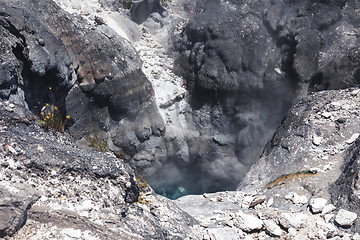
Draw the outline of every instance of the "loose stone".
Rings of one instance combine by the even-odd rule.
[[[312,213],[317,214],[315,213],[319,213],[323,210],[327,203],[327,199],[321,198],[312,198],[309,203]]]
[[[324,215],[329,213],[335,210],[336,208],[333,204],[329,204],[327,205],[323,208],[322,213]]]
[[[263,225],[263,221],[259,219],[259,218],[252,215],[247,214],[240,212],[239,212],[236,219],[234,219],[234,225],[242,230],[246,232],[252,232],[252,231],[261,229]]]
[[[267,231],[272,235],[278,237],[282,235],[282,231],[281,229],[274,221],[270,220],[264,220],[264,225]]]
[[[340,209],[340,210],[337,214],[335,218],[335,222],[342,227],[348,227],[352,226],[352,225],[356,219],[357,218],[357,214],[353,212],[348,211],[343,209]]]

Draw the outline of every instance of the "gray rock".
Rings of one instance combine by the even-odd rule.
[[[359,240],[360,238],[360,234],[359,233],[355,233],[353,237],[353,240]]]
[[[105,23],[104,19],[98,16],[95,16],[95,20],[96,24],[101,25],[105,24]]]
[[[27,212],[36,201],[39,197],[39,193],[34,189],[23,184],[13,184],[2,181],[0,185],[0,237],[11,236],[17,231],[26,223],[27,217]]]
[[[238,238],[238,234],[235,229],[231,228],[227,227],[229,228],[211,228],[207,230],[208,234],[209,235],[211,239],[218,240],[237,240]]]
[[[154,194],[150,187],[144,184],[139,187],[133,171],[123,160],[116,158],[112,153],[103,153],[80,149],[65,135],[50,130],[46,131],[42,129],[38,120],[27,110],[0,100],[0,126],[9,126],[0,130],[0,138],[4,140],[0,144],[0,206],[0,232],[2,236],[15,234],[18,239],[26,239],[30,231],[48,238],[52,235],[59,239],[64,239],[71,236],[88,236],[90,231],[97,238],[116,239],[120,236],[124,239],[156,238],[163,239],[170,236],[184,238],[188,236],[198,236],[188,227],[195,224],[195,220],[167,199]],[[187,226],[176,223],[177,221],[184,222]]]
[[[311,199],[310,200],[309,205],[311,209],[311,210],[314,214],[322,212],[324,208],[327,204],[327,199],[321,198],[313,198]]]
[[[162,14],[165,10],[162,6],[160,2],[160,0],[134,0],[132,2],[130,10],[131,18],[133,21],[139,24],[144,22],[150,15],[151,13],[156,12],[160,14]]]
[[[334,211],[336,208],[333,204],[329,204],[327,205],[323,208],[322,213],[323,215],[328,214]]]
[[[102,6],[104,9],[112,11],[117,11],[119,9],[120,5],[120,1],[114,0],[99,0],[99,2]]]
[[[353,212],[348,211],[343,209],[340,209],[338,213],[336,214],[335,218],[335,222],[342,227],[348,228],[346,227],[351,227],[357,218],[357,214]]]
[[[11,95],[17,95],[19,103],[25,106],[29,106],[33,111],[37,105],[40,109],[45,101],[55,104],[64,104],[65,93],[60,93],[53,94],[49,88],[57,89],[62,87],[61,91],[65,91],[70,89],[76,80],[76,76],[73,66],[73,60],[71,56],[64,46],[62,41],[49,28],[44,22],[46,20],[40,20],[40,14],[36,14],[37,9],[34,5],[13,9],[15,5],[27,4],[20,1],[10,3],[4,0],[1,4],[0,12],[7,13],[1,17],[0,31],[4,33],[1,36],[1,50],[2,54],[0,72],[2,77],[0,81],[0,90],[1,98],[5,99],[9,99]],[[11,97],[13,100],[17,97]]]
[[[291,192],[287,194],[284,198],[288,200],[290,200],[295,204],[304,204],[308,203],[308,198],[306,196],[302,195],[299,196],[296,192]]]
[[[283,231],[281,229],[274,221],[270,220],[265,220],[263,221],[265,229],[269,232],[269,234],[276,237],[280,237],[282,235]]]
[[[333,59],[332,61],[315,73],[311,80],[309,91],[318,91],[328,89],[342,89],[356,86],[360,84],[360,81],[357,75],[359,71],[359,64],[360,58],[359,49],[358,47],[349,50],[347,54],[338,58]],[[341,69],[341,71],[338,70]]]
[[[255,197],[251,202],[249,206],[250,207],[255,207],[255,206],[264,202],[265,202],[266,198],[267,198],[266,195],[262,195]]]
[[[252,232],[252,231],[261,229],[263,226],[263,221],[261,220],[257,217],[252,215],[246,214],[242,212],[238,212],[236,215],[236,217],[233,221],[235,226],[246,232]]]
[[[304,174],[300,170],[304,169],[304,163],[310,168],[306,169],[311,171],[310,166],[323,169],[324,162],[317,161],[318,155],[318,150],[328,149],[324,155],[324,159],[329,158],[333,156],[339,164],[344,163],[348,157],[339,155],[331,155],[333,150],[337,150],[337,143],[342,143],[345,149],[347,146],[345,142],[354,132],[358,132],[358,128],[359,120],[356,116],[358,111],[357,102],[357,97],[351,95],[352,89],[341,91],[325,91],[309,95],[293,107],[287,114],[282,124],[264,150],[262,157],[255,163],[247,174],[244,180],[239,184],[239,189],[251,189],[269,186],[281,188],[281,183],[284,183],[283,193],[287,195],[291,190],[285,186],[290,179],[293,183],[299,181],[309,181],[314,188],[321,188],[320,185],[325,181],[334,182],[334,174],[340,174],[339,170],[335,169],[322,176],[328,180],[315,181],[317,175],[310,172]],[[341,102],[342,106],[348,106],[355,110],[350,112],[346,109],[332,110],[332,113],[335,119],[341,118],[342,115],[346,115],[348,120],[346,124],[338,128],[329,119],[325,124],[320,118],[318,121],[317,114],[318,109],[333,109],[333,105],[337,102]],[[342,132],[342,137],[329,141],[329,138],[323,139],[322,144],[318,146],[313,146],[312,137],[314,132],[322,132],[326,136]],[[270,183],[277,178],[273,176],[280,176],[278,184],[274,186]],[[331,187],[333,193],[337,188]],[[308,120],[312,124],[304,124]],[[286,176],[282,181],[281,176]],[[323,102],[328,100],[328,103]]]
[[[299,230],[304,224],[304,222],[302,221],[306,220],[307,216],[305,214],[297,213],[282,213],[278,218],[279,223],[283,228],[288,229],[292,228],[296,230]]]
[[[347,150],[345,155],[346,159],[344,165],[344,170],[340,176],[332,186],[330,187],[332,195],[332,200],[335,206],[339,208],[345,208],[352,209],[352,211],[358,210],[358,205],[360,201],[357,188],[358,184],[357,177],[357,170],[359,165],[360,139],[358,138]],[[355,232],[360,229],[360,225],[358,220],[356,220],[354,226]]]

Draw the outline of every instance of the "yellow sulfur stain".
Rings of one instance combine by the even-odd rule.
[[[310,176],[313,176],[319,173],[315,170],[305,170],[298,172],[289,174],[285,174],[268,183],[264,188],[265,189],[269,189],[273,188],[273,187],[286,182],[287,181],[291,179],[298,178],[302,178]]]

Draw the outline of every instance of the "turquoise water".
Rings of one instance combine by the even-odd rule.
[[[189,193],[184,187],[180,186],[176,187],[162,187],[158,189],[154,189],[155,192],[170,199],[174,200],[178,198],[189,194]]]

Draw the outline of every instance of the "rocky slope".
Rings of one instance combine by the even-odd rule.
[[[175,239],[193,235],[189,227],[197,221],[176,207],[170,200],[154,194],[152,190],[135,178],[133,170],[112,154],[78,149],[68,135],[64,135],[54,131],[44,131],[39,122],[32,113],[11,103],[0,101],[1,126],[0,177],[0,190],[1,194],[0,203],[0,238],[10,236],[14,239]]]
[[[253,165],[235,192],[221,192],[196,196],[186,196],[176,200],[177,205],[199,221],[201,227],[208,235],[207,239],[265,239],[271,238],[292,239],[359,239],[358,175],[359,148],[360,136],[359,114],[360,88],[337,91],[327,91],[311,94],[290,109],[283,122],[274,135],[273,139],[268,143],[261,158]]]
[[[34,1],[0,0],[0,180],[0,237],[19,239],[328,239],[360,239],[358,179],[359,141],[359,32],[358,1],[270,1],[174,0],[170,1],[145,0],[133,1],[130,11],[123,9],[119,1],[109,0],[74,1],[68,0]],[[145,177],[158,193],[174,198],[191,193],[237,189],[210,194],[184,196],[174,202],[156,194],[150,186],[134,175],[134,170]],[[42,114],[54,114],[60,109],[58,132],[50,130]],[[109,153],[94,152],[90,146]]]

